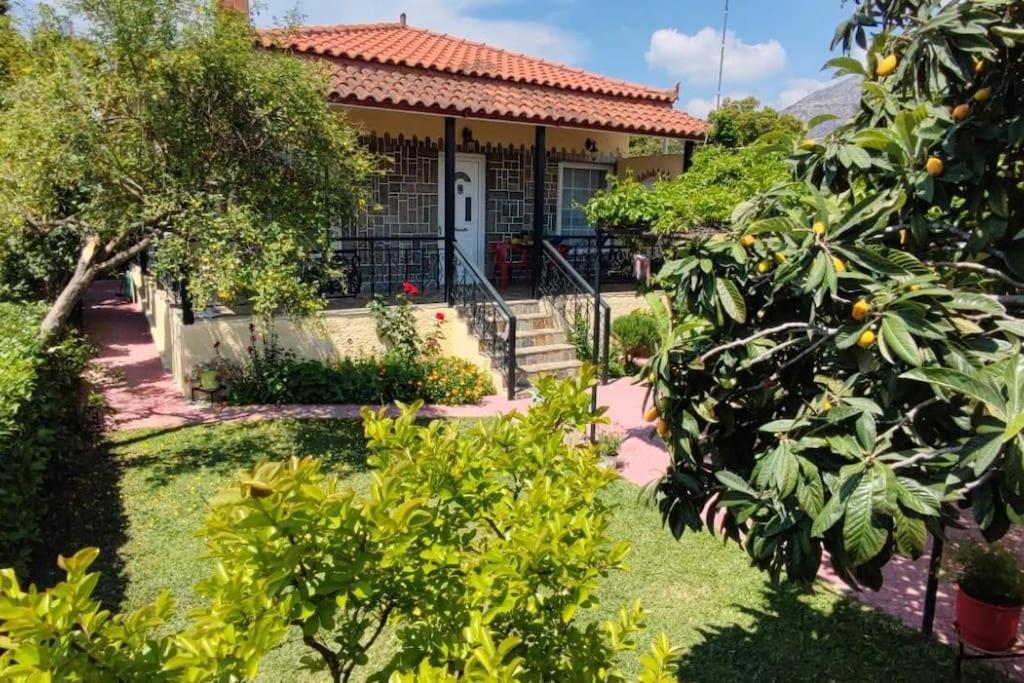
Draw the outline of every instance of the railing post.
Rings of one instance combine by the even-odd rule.
[[[546,147],[546,127],[538,125],[535,129],[534,162],[533,174],[534,178],[533,209],[533,239],[531,261],[531,282],[532,298],[538,298],[539,281],[541,276],[543,252],[542,242],[544,238],[545,224],[545,189],[547,158]]]
[[[594,280],[594,324],[593,337],[592,360],[595,368],[599,367],[602,350],[601,338],[602,334],[601,311],[601,254],[605,236],[601,228],[596,228],[596,246],[594,264],[595,269]],[[591,409],[594,414],[597,410],[598,398],[598,385],[596,382],[592,391]],[[591,424],[591,440],[596,443],[596,424]]]
[[[445,249],[445,297],[449,306],[454,306],[454,292],[455,260],[453,248],[455,240],[455,184],[456,162],[456,122],[454,117],[446,117],[444,123],[444,139],[445,149],[444,172],[444,227]]]
[[[517,340],[517,319],[513,316],[508,320],[507,331],[508,336],[507,351],[507,376],[506,380],[507,388],[507,396],[510,401],[515,399],[517,387],[517,364],[516,360]]]

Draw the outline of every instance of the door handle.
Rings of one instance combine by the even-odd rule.
[[[455,231],[458,232],[469,232],[470,230],[469,228],[465,228],[459,229],[461,228],[456,228]]]

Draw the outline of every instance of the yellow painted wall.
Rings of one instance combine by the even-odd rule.
[[[437,139],[443,137],[444,117],[406,112],[360,107],[338,106],[345,114],[348,121],[366,133],[388,134],[394,137],[399,136]],[[597,155],[603,158],[610,156],[617,158],[624,156],[628,149],[630,134],[556,127],[547,127],[546,140],[549,149],[583,153],[588,138],[597,143]],[[460,143],[463,129],[467,127],[472,131],[473,139],[482,144],[523,146],[530,147],[534,144],[534,126],[530,125],[480,119],[456,118],[456,129]]]
[[[219,351],[224,358],[236,362],[244,362],[248,354],[252,317],[241,315],[204,319],[198,316],[193,325],[184,325],[180,309],[170,305],[164,292],[157,289],[153,278],[144,277],[136,267],[133,272],[140,305],[149,322],[150,330],[164,366],[172,375],[178,387],[186,396],[190,385],[188,379],[195,367],[215,357],[214,343],[220,342]],[[293,351],[302,358],[326,361],[346,357],[365,357],[381,353],[384,349],[377,337],[374,323],[368,311],[363,309],[327,311],[316,319],[300,324],[284,316],[274,318],[273,326],[280,346]],[[480,351],[478,340],[472,335],[455,310],[443,305],[424,304],[416,306],[417,327],[424,336],[433,329],[437,311],[445,314],[442,354],[462,358],[491,374],[496,388],[500,389],[502,382],[500,374],[492,367],[490,358]]]
[[[630,175],[641,181],[653,177],[667,176],[671,178],[680,175],[684,172],[684,154],[668,154],[666,155],[656,155],[626,158],[619,161],[617,165],[618,177],[624,178]]]

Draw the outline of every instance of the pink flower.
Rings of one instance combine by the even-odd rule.
[[[419,295],[420,291],[415,285],[410,282],[403,282],[403,289],[405,293],[410,296],[415,296]]]
[[[445,314],[439,311],[435,314],[435,318],[439,321],[444,321],[445,319]]]

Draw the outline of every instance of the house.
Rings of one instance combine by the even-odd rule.
[[[426,302],[454,309],[466,324],[466,338],[457,344],[463,356],[471,346],[483,350],[478,362],[494,367],[511,392],[528,377],[543,371],[571,370],[578,362],[564,334],[580,323],[593,327],[593,278],[599,269],[603,280],[630,280],[634,257],[626,246],[599,242],[579,207],[607,183],[608,174],[682,174],[695,144],[705,138],[706,124],[674,107],[679,90],[642,86],[408,25],[404,14],[397,22],[262,30],[258,33],[260,47],[320,61],[330,69],[330,103],[361,131],[365,144],[382,158],[383,172],[371,180],[371,203],[354,224],[334,226],[333,262],[345,276],[324,291],[333,301],[327,322],[348,315],[339,328],[349,335],[366,323],[365,298],[399,292],[404,281],[416,284]],[[220,308],[196,320],[186,309],[182,323],[214,328],[196,343],[210,343],[215,335],[235,335],[225,327],[248,327],[243,311]],[[330,343],[311,342],[278,332],[306,356],[344,353],[373,347],[372,330],[351,345],[329,331]],[[631,135],[649,135],[685,140],[685,154],[626,158]],[[183,351],[169,351],[168,365],[186,367],[203,357],[204,351],[187,344]],[[224,0],[229,6],[246,13],[247,0]],[[195,329],[170,335],[169,350],[179,336],[196,337]]]

